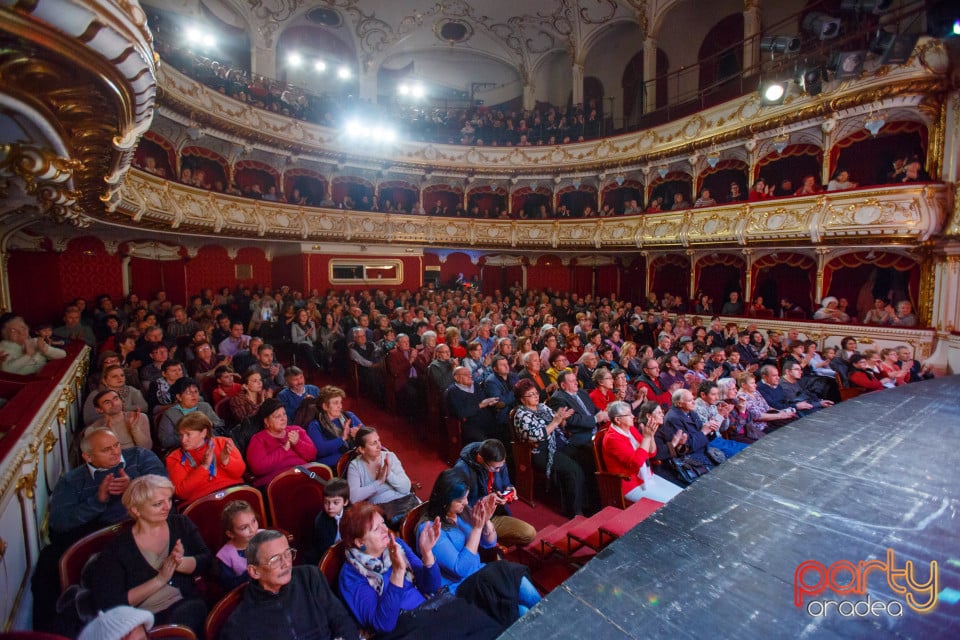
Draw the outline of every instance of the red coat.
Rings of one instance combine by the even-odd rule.
[[[181,448],[177,448],[167,455],[165,462],[169,477],[174,486],[175,494],[185,501],[192,501],[223,488],[243,483],[243,477],[246,467],[243,458],[235,445],[231,451],[228,464],[223,466],[220,460],[221,453],[227,442],[233,442],[227,437],[213,437],[212,442],[217,474],[211,479],[208,467],[202,466],[207,447],[206,445],[191,453],[197,466],[191,466],[189,460],[185,458]]]
[[[853,369],[849,376],[849,379],[851,386],[865,389],[869,391],[881,390],[885,388],[881,382],[864,371],[857,369]]]
[[[652,456],[643,448],[634,449],[629,439],[613,428],[608,428],[605,434],[602,445],[603,459],[608,471],[613,473],[620,474],[629,478],[622,482],[622,491],[624,495],[643,483],[638,476],[641,466]],[[635,427],[631,427],[631,433],[638,442],[642,441],[642,436]]]

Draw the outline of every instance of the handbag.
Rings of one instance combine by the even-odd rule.
[[[402,497],[379,505],[384,513],[384,519],[389,528],[398,532],[407,513],[421,503],[419,499],[415,494],[411,493]]]
[[[686,485],[691,484],[709,471],[708,467],[703,461],[692,455],[671,458],[670,461],[674,470],[682,483]]]

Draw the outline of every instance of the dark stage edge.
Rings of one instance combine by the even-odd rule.
[[[960,638],[960,606],[948,589],[960,590],[960,375],[859,396],[778,430],[722,465],[598,555],[501,636],[506,639],[587,638],[593,640],[627,638],[691,639],[744,638]],[[827,567],[839,560],[886,559],[887,547],[894,549],[897,568],[912,559],[918,579],[927,580],[932,559],[939,563],[940,600],[932,613],[920,614],[903,604],[903,617],[843,617],[832,609],[824,619],[793,605],[794,572],[801,561],[817,560]],[[878,571],[868,577],[869,599],[904,603]],[[828,591],[814,599],[861,601],[867,596],[840,596]],[[850,573],[841,573],[837,581],[847,582]]]

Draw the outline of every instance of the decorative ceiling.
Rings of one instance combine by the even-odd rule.
[[[361,71],[376,72],[384,62],[399,54],[449,51],[452,46],[509,64],[526,80],[544,59],[560,52],[580,64],[597,33],[616,23],[635,23],[643,30],[648,21],[646,16],[653,5],[671,5],[672,1],[622,0],[449,0],[326,0],[322,2],[298,0],[146,0],[144,4],[198,18],[211,15],[231,26],[245,25],[254,47],[274,49],[285,31],[298,27],[312,27],[353,47],[356,63]]]

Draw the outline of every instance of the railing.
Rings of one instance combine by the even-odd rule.
[[[29,618],[30,578],[47,532],[49,499],[55,484],[76,459],[73,436],[80,423],[80,401],[90,353],[87,347],[72,346],[65,359],[50,362],[38,374],[27,376],[0,373],[0,394],[9,400],[0,410],[0,560],[4,569],[0,572],[0,630],[26,627]]]

